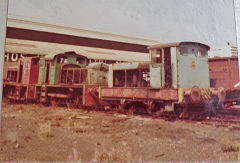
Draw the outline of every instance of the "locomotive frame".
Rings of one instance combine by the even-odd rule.
[[[150,114],[158,112],[165,113],[169,113],[175,116],[185,117],[192,116],[203,116],[208,113],[215,114],[215,110],[219,98],[216,91],[210,87],[210,83],[208,67],[208,58],[207,51],[209,50],[209,46],[200,43],[192,42],[179,42],[177,43],[152,45],[148,48],[150,51],[150,61],[149,65],[150,81],[149,86],[145,88],[140,86],[131,87],[126,84],[122,85],[119,87],[113,85],[115,76],[114,73],[119,70],[115,67],[121,67],[121,65],[114,64],[112,69],[109,70],[109,81],[108,88],[101,88],[101,100],[110,102],[114,100],[115,106],[118,110],[129,109],[137,113],[138,107],[142,106],[147,113]],[[131,69],[125,63],[126,67],[122,66],[122,70],[126,81],[127,72]],[[141,72],[141,68],[140,64],[135,68],[136,72]],[[190,81],[188,76],[192,77]],[[132,67],[136,66],[132,63]]]

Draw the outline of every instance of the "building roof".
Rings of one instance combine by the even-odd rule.
[[[69,51],[73,51],[77,53],[85,56],[88,58],[102,60],[108,60],[127,61],[149,61],[149,54],[147,53],[136,52],[108,49],[89,47],[84,46],[80,46],[61,44],[44,42],[36,41],[23,40],[17,39],[13,39],[7,38],[6,41],[6,45],[5,52],[8,53],[20,53],[25,54],[46,55],[54,55],[62,53]]]
[[[54,24],[51,22],[45,20],[41,20],[34,18],[23,17],[14,15],[8,15],[7,26],[16,28],[32,30],[48,32],[52,33],[56,33],[69,35],[76,36],[91,38],[98,39],[114,41],[119,42],[129,43],[143,45],[150,45],[158,43],[158,41],[143,38],[139,38],[130,36],[126,36],[115,34],[108,33],[89,30],[84,29],[80,29],[80,28],[64,24]]]

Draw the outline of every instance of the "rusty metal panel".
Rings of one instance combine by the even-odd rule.
[[[28,99],[34,99],[35,97],[35,85],[31,85],[27,86],[27,91],[26,94],[27,92],[26,97]]]
[[[123,97],[122,89],[118,88],[111,91],[114,91],[112,93],[112,97],[120,98]]]
[[[101,97],[103,98],[128,99],[139,99],[156,100],[178,100],[178,93],[177,89],[158,89],[140,88],[102,88],[101,91]]]
[[[107,72],[102,71],[93,69],[88,69],[88,77],[87,75],[88,79],[88,84],[96,84],[107,85],[108,80],[107,77],[108,77],[107,74],[108,76]]]
[[[238,62],[238,58],[236,57],[226,57],[222,58],[213,58],[209,59],[209,67],[211,83],[211,87],[212,87],[216,88],[223,87],[226,89],[233,89],[235,84],[237,84],[239,81],[239,75]]]
[[[38,84],[43,84],[46,78],[46,72],[45,59],[43,58],[41,58],[39,64],[39,73]]]
[[[162,76],[161,74],[162,70],[162,66],[157,67],[153,67],[151,64],[150,69],[150,87],[154,88],[158,88],[162,87]]]
[[[24,58],[22,59],[23,63],[23,67],[22,74],[21,79],[22,77],[21,83],[24,84],[29,84],[30,78],[30,70],[31,60],[28,58]]]
[[[122,97],[126,98],[130,98],[134,99],[135,98],[142,99],[147,97],[147,93],[148,93],[147,89],[143,88],[123,88],[121,94],[122,92]]]
[[[39,58],[32,58],[31,62],[30,75],[30,82],[29,80],[30,84],[37,84],[38,80],[39,72]]]
[[[191,44],[186,44],[186,45],[178,47],[177,55],[178,63],[178,73],[179,87],[191,87],[195,85],[199,86],[200,87],[210,87],[209,69],[208,66],[208,56],[207,51],[208,49],[204,46],[197,45]]]
[[[57,80],[56,75],[58,70],[59,72],[59,68],[57,68],[61,66],[57,66],[58,64],[59,63],[55,63],[53,66],[50,62],[49,76],[49,83],[52,84],[57,84],[56,78]]]
[[[108,87],[111,88],[113,87],[113,65],[111,65],[113,64],[109,65],[108,76]]]
[[[39,66],[39,58],[29,57],[25,58],[20,59],[22,60],[22,64],[23,66],[21,80],[22,78],[21,83],[24,84],[37,84],[38,80]]]
[[[151,99],[153,99],[158,100],[156,99],[165,100],[178,100],[178,93],[176,89],[163,89],[157,90],[151,89],[153,90],[149,90],[149,98]]]

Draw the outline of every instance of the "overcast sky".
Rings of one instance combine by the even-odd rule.
[[[139,37],[156,40],[162,42],[189,41],[196,41],[208,44],[213,48],[218,48],[225,45],[229,42],[236,45],[236,37],[234,15],[233,4],[233,0],[9,0],[9,14],[35,18],[42,20],[50,21],[53,23],[64,24],[90,30]]]

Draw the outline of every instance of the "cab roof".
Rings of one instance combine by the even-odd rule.
[[[149,46],[148,47],[149,51],[151,49],[157,49],[171,47],[177,47],[181,45],[182,44],[195,44],[206,47],[209,51],[210,47],[208,45],[196,42],[174,42],[176,43],[171,43],[157,44]]]

